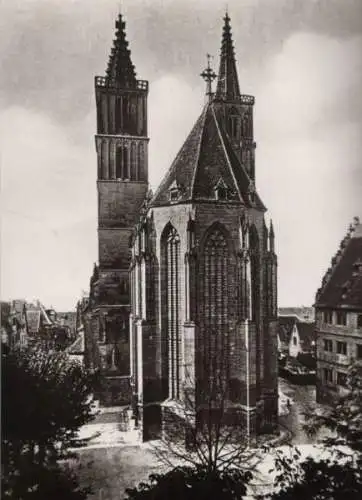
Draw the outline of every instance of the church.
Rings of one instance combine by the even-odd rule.
[[[137,79],[126,37],[125,24],[121,14],[116,22],[116,33],[105,76],[95,77],[97,120],[96,148],[98,161],[97,175],[99,263],[94,268],[85,316],[86,332],[86,359],[88,366],[100,369],[107,383],[104,404],[114,404],[130,398],[140,419],[145,441],[159,436],[175,403],[190,395],[195,402],[206,397],[211,377],[219,376],[225,383],[225,412],[241,417],[232,421],[247,425],[249,435],[276,428],[278,416],[277,345],[277,258],[275,251],[273,226],[266,227],[265,208],[256,187],[255,148],[253,121],[254,97],[240,92],[229,14],[224,18],[218,76],[208,65],[201,76],[206,80],[206,102],[197,120],[155,193],[149,190],[147,103],[149,85],[147,81]],[[215,78],[217,83],[213,92],[212,83]]]

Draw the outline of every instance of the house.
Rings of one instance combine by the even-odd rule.
[[[279,352],[292,358],[306,358],[309,356],[315,359],[316,337],[314,323],[301,321],[298,316],[291,315],[289,316],[279,316],[278,320],[279,324],[278,329],[278,348]]]
[[[28,338],[26,325],[25,308],[25,300],[14,300],[8,303],[4,302],[1,303],[1,325],[2,341],[10,348],[17,346],[23,347],[27,344]]]
[[[279,314],[278,321],[278,352],[289,356],[290,341],[293,331],[296,332],[296,325],[298,318],[294,315],[280,316]]]
[[[234,425],[245,425],[251,435],[276,428],[278,415],[277,308],[277,260],[273,225],[265,219],[266,208],[260,197],[256,179],[254,123],[254,97],[240,92],[231,28],[230,17],[226,13],[223,24],[218,78],[209,64],[201,76],[206,82],[205,104],[197,120],[155,193],[149,191],[147,106],[148,80],[137,80],[121,14],[116,23],[116,35],[105,75],[96,77],[97,133],[95,139],[98,163],[97,175],[99,264],[95,265],[90,284],[89,304],[85,315],[86,358],[89,365],[100,369],[109,383],[109,390],[120,396],[120,381],[125,375],[131,379],[136,410],[141,419],[144,440],[159,438],[164,427],[177,418],[178,402],[186,392],[196,399],[207,396],[206,382],[211,376],[210,358],[215,360],[218,372],[226,374],[229,389],[227,413]],[[211,83],[216,77],[216,87],[214,92]]]
[[[362,360],[362,225],[358,217],[355,217],[331,262],[331,266],[327,271],[322,281],[322,285],[316,295],[315,307],[316,315],[317,349],[317,401],[321,403],[328,403],[333,404],[338,396],[346,393],[346,380],[348,369],[356,360]]]

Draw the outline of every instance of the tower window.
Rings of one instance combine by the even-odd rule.
[[[139,180],[139,175],[138,171],[137,158],[136,144],[133,142],[131,145],[131,179],[136,180],[136,181]]]
[[[236,140],[240,138],[240,117],[238,116],[234,116],[234,115],[229,117],[229,133],[231,137],[231,138]]]

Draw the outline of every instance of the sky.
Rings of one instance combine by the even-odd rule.
[[[205,96],[205,85],[199,76],[206,64],[206,53],[213,54],[212,64],[217,72],[226,1],[218,0],[0,0],[0,155],[1,179],[1,300],[20,298],[40,301],[59,310],[72,310],[80,296],[89,289],[89,280],[97,254],[97,222],[94,75],[104,75],[114,35],[114,23],[120,8],[125,17],[127,37],[138,77],[150,81],[149,108],[149,163],[151,188],[157,186],[201,111]],[[256,187],[268,209],[267,218],[273,218],[279,262],[279,306],[312,305],[318,286],[354,216],[362,216],[362,0],[229,0],[227,5],[231,21],[241,92],[255,95]]]

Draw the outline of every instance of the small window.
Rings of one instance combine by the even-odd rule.
[[[337,311],[336,323],[339,325],[346,325],[347,323],[347,315],[346,311]]]
[[[341,372],[337,372],[337,385],[344,387],[347,385],[347,377],[346,373]]]
[[[357,357],[358,359],[362,359],[362,344],[357,344]]]
[[[227,198],[227,192],[225,188],[220,186],[220,187],[217,188],[215,192],[217,201],[218,200],[226,200]]]
[[[340,354],[346,355],[347,353],[347,343],[345,342],[337,342],[337,353]]]
[[[327,383],[333,383],[333,373],[332,369],[326,368],[325,367],[323,371],[324,375],[324,381]]]
[[[326,323],[332,324],[333,322],[333,311],[329,310],[325,310],[323,314],[325,324]]]
[[[324,339],[324,351],[331,352],[333,352],[333,344],[332,340],[328,339]]]
[[[294,336],[293,339],[293,345],[297,345],[297,337]]]
[[[169,193],[170,197],[170,201],[177,201],[179,197],[179,190],[176,188],[172,189],[171,189]]]
[[[362,328],[362,314],[359,314],[357,317],[357,326],[358,328]]]

